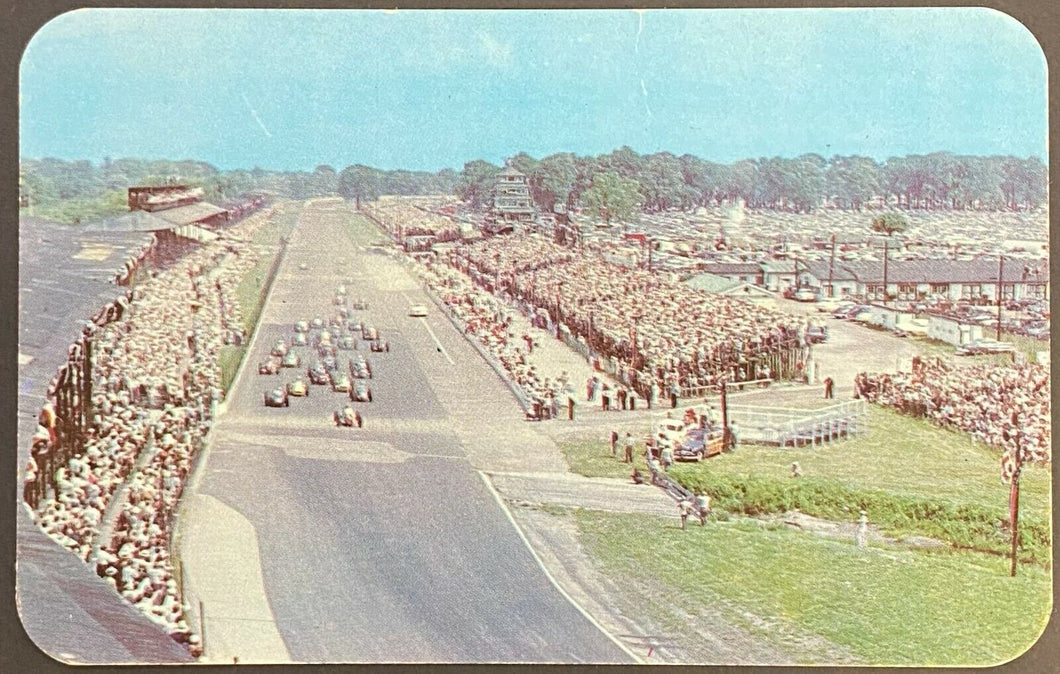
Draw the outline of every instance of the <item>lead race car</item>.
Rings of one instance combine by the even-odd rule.
[[[333,414],[333,420],[337,427],[353,427],[355,426],[359,428],[363,427],[363,419],[360,413],[348,405],[341,410],[336,410]]]

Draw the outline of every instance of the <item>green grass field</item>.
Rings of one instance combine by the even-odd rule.
[[[1009,488],[1000,481],[1000,453],[962,433],[939,428],[924,420],[914,419],[874,405],[869,405],[870,430],[866,435],[818,447],[781,448],[743,444],[736,452],[726,453],[696,464],[680,464],[683,470],[728,473],[738,476],[789,479],[791,463],[798,461],[806,477],[834,480],[852,488],[878,490],[954,503],[1007,504]],[[605,432],[600,437],[586,436],[561,443],[561,448],[573,472],[588,476],[627,477],[630,468],[611,457]],[[1021,511],[1047,517],[1050,510],[1051,476],[1048,467],[1025,466],[1021,486]],[[637,453],[643,452],[643,444],[638,442]],[[637,457],[642,467],[644,457]]]
[[[353,245],[358,246],[368,246],[381,243],[386,243],[388,239],[375,223],[362,214],[356,211],[352,205],[347,206],[349,214],[345,224],[347,232]]]
[[[971,553],[940,555],[873,547],[858,548],[851,543],[822,539],[781,528],[769,529],[748,521],[696,525],[682,531],[674,520],[648,516],[579,511],[572,514],[587,552],[604,573],[621,581],[632,592],[665,593],[666,599],[686,614],[697,615],[703,606],[721,611],[726,619],[791,654],[792,662],[803,664],[832,662],[836,646],[853,654],[852,660],[879,665],[992,665],[1016,657],[1034,643],[1046,623],[1051,608],[1051,583],[1046,569],[1023,567],[1016,578],[1010,578],[1005,560]]]
[[[783,448],[743,445],[737,450],[698,463],[675,465],[670,474],[693,490],[702,489],[712,496],[716,510],[745,516],[797,510],[824,519],[856,521],[859,508],[866,508],[871,522],[893,537],[925,536],[942,540],[955,547],[1004,554],[1008,549],[1008,510],[1009,486],[1000,482],[1000,453],[957,432],[941,429],[923,420],[909,418],[876,406],[870,406],[870,431],[864,436],[820,447]],[[1048,467],[1027,465],[1021,483],[1021,560],[1046,566],[1051,558],[1050,524],[1051,500],[1051,475]],[[630,468],[610,455],[606,437],[586,437],[564,441],[560,446],[573,472],[589,476],[627,477]],[[790,477],[791,463],[799,461],[804,476],[796,480]],[[644,467],[643,458],[638,456],[638,465]]]

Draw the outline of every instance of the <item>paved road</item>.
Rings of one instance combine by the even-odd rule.
[[[553,445],[535,432],[528,432],[510,392],[423,295],[399,262],[385,255],[352,249],[335,213],[318,203],[308,206],[291,241],[246,367],[230,397],[229,410],[215,428],[212,447],[198,491],[240,512],[256,529],[264,584],[279,633],[294,662],[630,662],[630,657],[550,584],[478,470],[562,470]],[[334,314],[333,291],[346,276],[353,279],[350,295],[368,298],[370,310],[360,313],[390,341],[391,353],[364,353],[373,366],[373,402],[356,404],[366,419],[364,430],[333,427],[329,417],[347,398],[314,385],[308,398],[294,398],[287,409],[264,408],[261,396],[267,387],[296,377],[294,369],[273,377],[256,374],[256,365],[277,338],[289,337],[295,320]],[[431,315],[421,320],[406,316],[411,302],[431,305]],[[191,530],[211,526],[190,512]],[[211,624],[210,598],[206,598],[208,652]],[[308,348],[297,348],[306,363],[314,360]]]

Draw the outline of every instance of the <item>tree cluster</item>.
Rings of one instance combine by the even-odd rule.
[[[867,207],[937,210],[971,210],[1036,209],[1045,203],[1047,196],[1047,167],[1041,159],[1006,156],[963,156],[944,152],[891,158],[882,163],[864,156],[835,156],[829,159],[813,153],[791,158],[778,157],[741,160],[727,164],[713,162],[688,154],[679,157],[667,152],[642,155],[625,146],[608,154],[582,158],[569,153],[557,153],[538,160],[522,152],[509,159],[512,166],[526,174],[535,205],[546,211],[561,203],[570,208],[582,203],[600,173],[613,175],[635,182],[636,195],[629,195],[645,212],[719,205],[741,201],[751,208],[806,212],[825,207],[859,211]],[[456,193],[475,207],[486,205],[499,167],[482,160],[468,161],[458,179]]]

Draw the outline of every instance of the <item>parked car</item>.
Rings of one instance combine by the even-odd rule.
[[[286,391],[282,388],[276,388],[264,393],[264,405],[267,407],[289,407],[289,399]]]
[[[817,301],[817,293],[811,289],[807,288],[801,288],[795,292],[794,297],[795,300],[801,302],[813,302]]]
[[[957,348],[956,355],[976,355],[998,353],[1012,352],[1016,349],[1013,344],[1008,342],[1003,342],[992,339],[983,338],[983,339],[974,340]]]
[[[324,323],[323,319],[318,316],[313,318],[310,324],[311,328],[316,329],[321,329],[324,327]]]
[[[819,344],[827,341],[828,335],[827,327],[814,325],[807,328],[805,336],[806,342],[809,344]]]
[[[292,346],[308,346],[308,341],[306,333],[300,332],[296,332],[292,338]]]
[[[390,349],[388,341],[377,339],[370,342],[370,350],[373,352],[389,352]]]
[[[347,296],[347,289],[345,284],[343,284],[338,286],[335,292],[337,296]]]
[[[368,301],[362,298],[358,298],[353,301],[350,305],[352,309],[359,310],[368,310],[369,306]]]
[[[340,350],[357,350],[357,340],[351,335],[345,335],[340,337],[337,345]]]
[[[305,320],[300,320],[296,322],[294,329],[296,333],[308,333],[309,329],[309,322]]]
[[[833,313],[833,317],[842,320],[850,320],[852,319],[867,308],[865,305],[854,304],[849,306],[839,308]]]
[[[305,380],[300,378],[287,383],[287,392],[289,396],[304,397],[308,397],[309,393],[309,387]]]
[[[428,313],[426,306],[421,304],[417,304],[410,307],[408,314],[411,317],[426,317]]]
[[[362,327],[362,338],[365,340],[375,340],[379,339],[379,334],[377,329],[371,326],[366,325]]]
[[[1041,339],[1049,339],[1050,325],[1048,322],[1033,322],[1023,326],[1020,332],[1025,335],[1028,336]]]
[[[703,459],[706,453],[706,429],[696,428],[688,432],[684,439],[676,443],[673,453],[674,461],[699,461]]]

